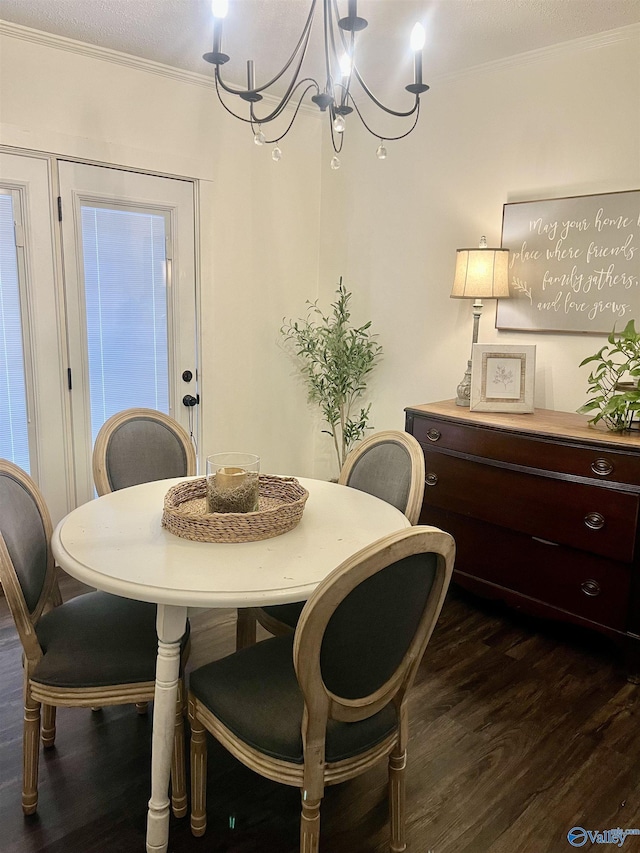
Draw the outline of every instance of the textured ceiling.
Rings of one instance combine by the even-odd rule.
[[[424,58],[424,81],[470,67],[550,45],[640,22],[640,0],[359,0],[358,13],[369,19],[369,28],[359,36],[359,66],[372,86],[392,83],[395,87],[412,73],[407,37],[415,20],[423,21],[428,35]],[[202,60],[202,54],[211,49],[212,20],[209,0],[0,0],[0,16],[4,20],[199,73],[211,74],[213,68]],[[295,44],[309,8],[309,0],[230,0],[229,16],[225,22],[224,49],[233,58],[224,71],[230,79],[243,83],[246,58],[254,58],[258,82],[274,74]],[[310,62],[317,67],[321,57],[320,20],[316,22]],[[344,15],[347,0],[339,0]]]

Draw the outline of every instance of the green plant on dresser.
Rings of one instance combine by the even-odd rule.
[[[601,420],[610,431],[621,432],[629,429],[635,414],[640,410],[640,333],[636,332],[634,320],[630,320],[622,333],[616,333],[614,329],[607,339],[608,343],[596,353],[581,362],[580,367],[588,364],[593,365],[588,380],[588,393],[590,397],[585,404],[578,409],[578,413],[594,415],[588,421],[595,425]]]

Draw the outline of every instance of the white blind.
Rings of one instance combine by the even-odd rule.
[[[0,456],[13,462],[30,473],[24,360],[17,251],[15,241],[13,200],[11,194],[1,193],[0,198]]]
[[[81,214],[92,434],[93,442],[102,424],[112,415],[129,407],[147,407],[169,413],[166,251],[165,238],[168,226],[164,215],[98,206],[83,206]]]

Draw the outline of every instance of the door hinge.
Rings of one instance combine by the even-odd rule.
[[[57,199],[58,221],[60,221],[61,222],[63,218],[62,213],[62,200],[61,196],[58,196]]]
[[[68,368],[67,371],[68,386],[68,390],[72,390],[72,372],[71,368]]]
[[[23,228],[21,223],[17,221],[14,221],[14,241],[16,248],[24,248],[24,233]]]

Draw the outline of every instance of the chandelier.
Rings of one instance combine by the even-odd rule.
[[[247,61],[247,83],[245,89],[230,85],[222,79],[221,68],[230,58],[222,49],[223,23],[228,11],[228,0],[211,0],[214,21],[212,51],[204,54],[203,59],[215,66],[215,86],[220,103],[234,117],[250,125],[256,145],[273,144],[272,159],[278,162],[282,156],[280,143],[292,127],[305,97],[311,93],[311,101],[324,113],[328,114],[333,152],[330,167],[338,170],[348,116],[355,114],[366,130],[379,141],[376,154],[381,161],[387,157],[386,143],[407,137],[417,125],[420,107],[420,95],[429,89],[422,79],[422,52],[425,38],[423,26],[418,22],[412,29],[410,43],[414,58],[414,80],[404,87],[413,96],[410,108],[402,112],[386,107],[368,87],[358,69],[356,58],[356,34],[367,27],[368,21],[357,14],[357,0],[348,0],[347,17],[340,17],[338,0],[322,0],[324,47],[324,77],[322,82],[304,74],[302,67],[306,55],[318,2],[313,0],[300,37],[290,56],[280,71],[268,82],[257,85],[253,59]],[[381,113],[402,120],[402,128],[394,135],[380,132],[373,127],[368,113],[363,112],[361,104],[364,97]],[[276,84],[284,94],[274,96],[272,88]],[[240,106],[244,101],[243,114],[232,108],[231,104]],[[265,95],[269,95],[267,104],[260,104]],[[360,100],[360,106],[356,100],[354,90]]]

